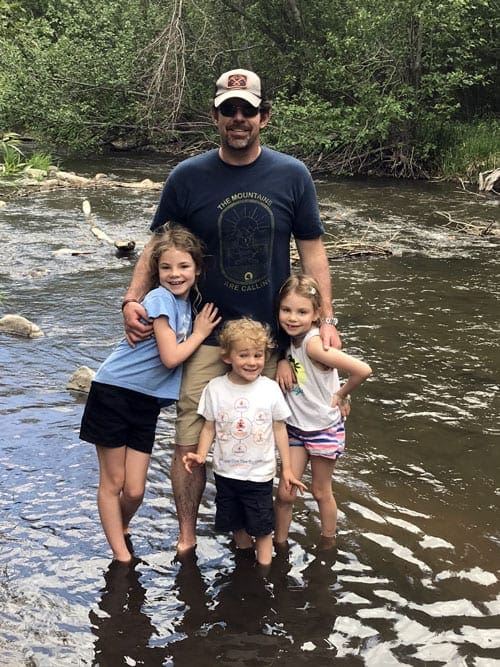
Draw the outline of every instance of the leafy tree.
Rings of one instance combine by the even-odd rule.
[[[207,112],[214,82],[220,72],[239,65],[259,72],[276,109],[266,133],[267,143],[305,158],[312,166],[345,173],[375,171],[401,176],[423,176],[438,165],[443,148],[453,141],[453,125],[475,120],[475,115],[498,113],[498,19],[495,0],[210,0],[112,0],[99,4],[86,0],[0,0],[0,128],[33,132],[51,142],[87,150],[123,137],[130,142],[162,144],[173,141],[196,148],[216,140]]]

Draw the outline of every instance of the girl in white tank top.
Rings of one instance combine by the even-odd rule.
[[[281,289],[279,295],[278,314],[280,327],[291,337],[287,355],[295,375],[293,386],[286,392],[285,397],[292,414],[287,421],[290,449],[290,456],[293,474],[300,480],[309,460],[311,464],[312,492],[318,504],[321,526],[321,548],[334,548],[337,522],[337,505],[333,494],[331,481],[335,463],[344,450],[344,421],[350,410],[349,394],[371,374],[371,368],[365,363],[331,347],[325,351],[319,332],[320,318],[322,307],[318,283],[312,278],[303,274],[290,276]],[[274,539],[276,545],[286,543],[292,516],[292,511],[297,491],[296,487],[288,490],[280,483],[275,505],[276,525]],[[344,384],[340,385],[338,371],[348,377]]]

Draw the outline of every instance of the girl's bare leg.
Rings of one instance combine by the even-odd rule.
[[[337,524],[337,506],[332,489],[332,477],[335,465],[334,460],[316,456],[311,456],[312,493],[318,505],[320,517],[322,538],[331,539],[333,545]]]
[[[123,531],[126,536],[129,532],[129,523],[142,503],[144,495],[148,470],[150,461],[151,455],[128,448],[126,448],[125,463],[125,479],[120,498],[120,503],[122,518]]]
[[[125,469],[126,447],[111,448],[96,446],[100,470],[97,500],[99,515],[105,535],[113,553],[113,559],[127,563],[132,559],[125,542],[120,496],[125,482]]]
[[[292,517],[293,506],[297,492],[295,488],[290,491],[286,490],[280,478],[275,504],[275,522],[274,541],[278,544],[283,544],[287,540]],[[299,480],[301,479],[308,461],[308,455],[304,447],[292,446],[290,449],[290,457],[292,472]]]

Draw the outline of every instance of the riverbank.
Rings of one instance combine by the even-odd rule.
[[[295,156],[306,164],[315,178],[359,177],[390,178],[405,180],[440,180],[454,182],[487,191],[500,189],[494,185],[490,188],[481,187],[486,177],[500,167],[500,124],[496,115],[467,122],[445,123],[420,130],[422,134],[417,147],[398,142],[377,146],[364,145],[358,147],[353,144],[335,148],[327,147],[324,136],[314,141],[309,131],[288,137],[271,123],[263,135],[264,144]],[[126,155],[152,153],[162,157],[172,166],[183,159],[213,148],[216,144],[211,135],[213,128],[202,122],[200,127],[184,128],[185,133],[175,141],[153,144],[139,142],[133,135],[117,138],[100,147],[97,155],[119,157]],[[0,137],[0,180],[3,176],[3,185],[8,187],[11,178],[19,177],[25,167],[48,169],[54,155],[59,157],[55,161],[62,165],[74,159],[70,150],[47,145],[43,139],[24,138],[16,133],[9,132]]]

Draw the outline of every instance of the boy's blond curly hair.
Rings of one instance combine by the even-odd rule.
[[[267,358],[275,345],[271,335],[269,326],[245,317],[240,319],[227,321],[224,325],[218,336],[218,341],[221,348],[221,355],[226,356],[237,347],[249,347],[264,348]]]

